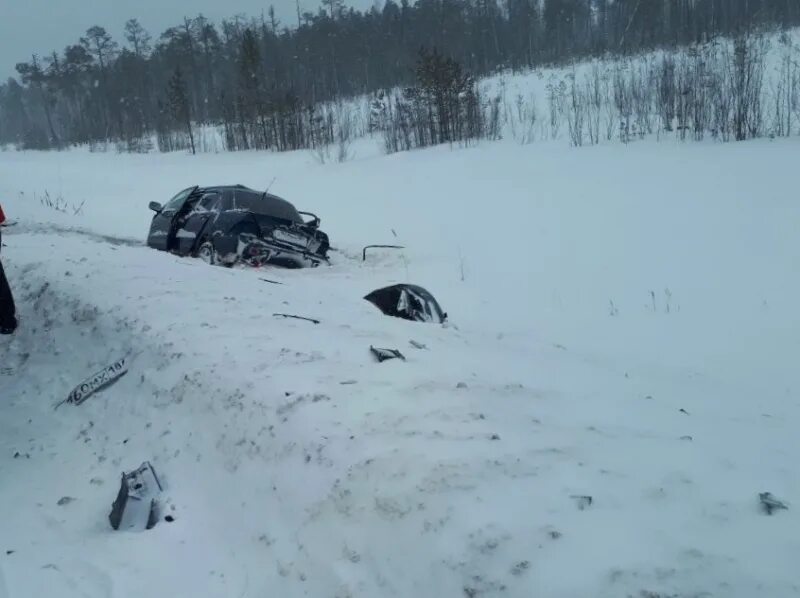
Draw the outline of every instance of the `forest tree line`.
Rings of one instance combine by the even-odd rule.
[[[0,143],[33,150],[112,141],[129,151],[146,151],[154,133],[161,151],[196,147],[192,127],[208,123],[223,129],[226,149],[294,149],[319,147],[333,142],[347,132],[335,102],[358,95],[405,86],[404,98],[386,107],[393,115],[385,143],[390,150],[497,135],[498,102],[478,95],[474,78],[503,69],[519,70],[595,56],[630,55],[657,48],[674,48],[707,43],[720,36],[733,36],[800,24],[800,3],[795,0],[465,0],[386,0],[382,7],[361,11],[345,7],[341,0],[325,0],[316,13],[298,11],[296,23],[280,23],[271,7],[258,18],[235,17],[215,24],[201,15],[187,19],[154,38],[135,18],[125,24],[124,39],[114,40],[102,26],[94,26],[64,50],[32,55],[30,61],[17,65],[17,76],[0,85]],[[589,86],[577,96],[574,89],[558,101],[591,105]],[[665,64],[663,77],[675,73],[676,66]],[[572,112],[582,118],[583,109]]]

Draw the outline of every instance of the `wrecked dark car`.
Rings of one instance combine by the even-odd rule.
[[[178,193],[163,206],[155,201],[148,205],[155,212],[147,241],[148,246],[180,255],[198,257],[211,264],[230,266],[239,263],[255,266],[269,264],[291,268],[313,267],[327,261],[327,253],[330,247],[328,236],[319,229],[320,221],[315,215],[299,211],[288,201],[271,194],[236,185],[237,186],[191,187]]]
[[[399,284],[375,290],[363,298],[374,304],[386,315],[413,321],[435,323],[444,323],[448,316],[441,308],[432,294],[420,286],[408,284]]]

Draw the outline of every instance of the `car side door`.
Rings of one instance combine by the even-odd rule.
[[[182,224],[176,233],[177,250],[180,255],[188,255],[194,252],[197,248],[207,226],[210,221],[216,216],[221,195],[217,192],[208,192],[201,197],[194,206],[191,211],[185,218]]]
[[[151,201],[150,208],[156,212],[152,219],[147,241],[148,246],[157,249],[166,251],[170,249],[170,243],[174,234],[174,227],[176,218],[188,198],[197,187],[191,187],[181,191],[172,198],[163,206]]]

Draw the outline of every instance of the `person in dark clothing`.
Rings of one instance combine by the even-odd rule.
[[[0,261],[0,334],[13,334],[17,327],[16,313],[14,299],[2,265],[2,261]],[[5,217],[0,206],[0,227],[4,224]],[[0,247],[2,247],[2,236],[0,233]]]

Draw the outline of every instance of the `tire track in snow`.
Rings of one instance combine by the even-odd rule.
[[[67,226],[54,223],[41,223],[19,222],[12,226],[4,227],[3,235],[13,236],[17,235],[26,234],[45,235],[54,233],[60,235],[75,235],[91,239],[95,241],[106,243],[116,246],[143,247],[147,245],[144,241],[137,239],[103,234],[87,229],[79,227]]]

